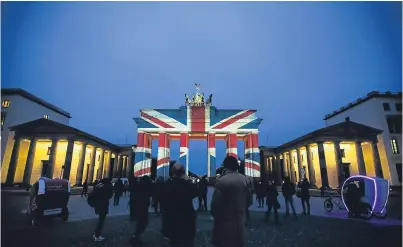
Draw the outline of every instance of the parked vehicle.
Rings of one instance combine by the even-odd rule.
[[[31,188],[29,200],[28,205],[28,209],[26,213],[27,216],[31,225],[35,226],[43,217],[58,216],[64,221],[67,221],[69,216],[69,211],[67,206],[70,194],[70,184],[68,180],[56,178],[52,179],[44,177],[41,177]]]

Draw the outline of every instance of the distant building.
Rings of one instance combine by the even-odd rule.
[[[310,183],[318,187],[325,185],[335,188],[341,186],[342,181],[350,176],[359,174],[363,175],[383,177],[387,179],[395,186],[401,185],[402,163],[401,150],[402,132],[402,97],[401,92],[395,94],[389,93],[370,92],[367,96],[347,105],[339,110],[325,116],[326,127],[315,131],[277,147],[260,147],[262,176],[280,183],[287,175],[295,182],[305,177],[309,179]]]
[[[9,127],[42,118],[50,119],[68,125],[71,117],[69,113],[24,90],[16,88],[9,88],[5,89],[1,89],[1,98],[2,102],[1,115],[1,160],[3,161],[7,142],[9,139],[14,137],[9,135],[10,132]]]
[[[1,166],[1,182],[8,184],[33,184],[40,176],[61,177],[68,179],[72,185],[79,185],[86,180],[90,183],[97,179],[105,177],[128,177],[133,172],[132,167],[133,151],[134,145],[115,145],[95,136],[70,126],[69,125],[70,114],[51,104],[21,89],[2,89],[1,136],[2,161]]]
[[[366,96],[355,101],[325,116],[324,120],[325,120],[327,126],[333,125],[344,121],[345,118],[349,118],[352,121],[376,128],[382,130],[382,134],[378,136],[378,147],[385,178],[390,178],[392,185],[401,185],[402,181],[402,157],[401,153],[402,143],[402,96],[401,92],[397,93],[385,92],[387,93],[381,93],[377,91],[373,91]]]

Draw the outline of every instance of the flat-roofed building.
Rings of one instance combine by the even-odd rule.
[[[402,184],[402,157],[401,153],[402,143],[402,92],[396,93],[387,92],[383,93],[377,91],[373,91],[365,96],[356,100],[325,116],[326,127],[342,122],[347,118],[352,121],[382,130],[384,132],[376,138],[379,151],[380,158],[384,172],[384,177],[390,180],[392,185],[397,186]]]

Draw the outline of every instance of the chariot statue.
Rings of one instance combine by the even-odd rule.
[[[192,100],[189,100],[189,98],[187,94],[185,94],[185,105],[188,106],[210,106],[212,103],[212,95],[211,93],[207,101],[205,101],[204,93],[201,93],[200,90],[200,85],[199,83],[195,83],[196,89],[196,93],[192,96]]]

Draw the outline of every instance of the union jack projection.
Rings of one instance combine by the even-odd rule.
[[[258,145],[258,127],[262,120],[256,117],[256,110],[219,110],[213,106],[195,106],[189,105],[174,109],[148,109],[140,110],[140,117],[134,119],[138,127],[138,143],[135,151],[134,170],[134,176],[150,175],[151,157],[151,147],[152,139],[159,139],[157,170],[157,176],[167,177],[169,173],[170,147],[170,140],[176,139],[180,141],[180,155],[179,159],[185,166],[188,172],[188,160],[189,152],[188,145],[189,139],[207,139],[208,147],[208,176],[215,176],[216,166],[216,139],[225,140],[227,145],[226,153],[237,158],[237,140],[244,140],[245,146],[245,171],[246,175],[254,177],[260,177],[260,157]]]

